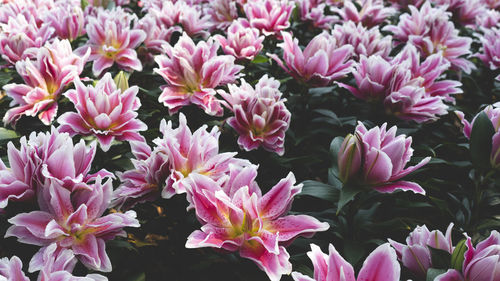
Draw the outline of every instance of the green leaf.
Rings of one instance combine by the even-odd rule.
[[[434,279],[440,275],[446,272],[446,270],[445,269],[429,268],[427,271],[427,278],[424,280],[429,281],[434,281]]]
[[[456,246],[452,254],[451,259],[451,267],[461,272],[462,270],[463,263],[464,259],[465,259],[464,254],[467,249],[466,243],[466,239],[462,239]]]
[[[470,141],[470,148],[471,158],[474,166],[480,169],[486,170],[490,168],[490,157],[492,146],[492,137],[495,132],[493,125],[489,119],[485,112],[481,112],[476,118],[473,124],[471,132]]]
[[[330,153],[332,157],[332,164],[331,169],[333,169],[334,175],[338,177],[338,153],[344,140],[344,137],[337,137],[333,139],[330,145]]]
[[[433,267],[446,269],[450,268],[451,260],[451,254],[447,251],[435,248],[429,246],[428,248],[430,249],[431,253],[431,262],[433,266]]]
[[[329,118],[329,120],[331,120],[334,125],[341,126],[341,123],[338,117],[333,111],[325,109],[316,109],[314,111],[320,114]]]
[[[264,63],[268,62],[268,58],[266,56],[262,55],[258,55],[250,62],[256,64],[260,63]]]
[[[299,195],[306,195],[321,199],[335,203],[339,200],[339,187],[334,186],[317,181],[307,180],[302,183],[303,185],[302,191]]]
[[[128,278],[127,281],[146,281],[146,277],[145,273],[138,273],[140,274],[135,274],[131,276],[133,277]]]
[[[4,128],[0,128],[0,140],[5,140],[14,139],[19,137],[15,131],[6,129]]]
[[[363,190],[362,186],[348,184],[343,186],[343,187],[340,191],[340,197],[338,202],[337,211],[337,215],[343,207],[349,202],[353,200],[355,196]]]
[[[84,9],[89,5],[88,0],[81,0],[81,6],[82,10],[86,10]]]

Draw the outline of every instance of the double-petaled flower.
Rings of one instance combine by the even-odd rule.
[[[20,138],[20,150],[16,149],[12,142],[9,143],[7,151],[10,168],[6,168],[4,164],[0,166],[0,208],[6,207],[8,200],[23,201],[32,199],[36,192],[53,181],[72,191],[87,187],[87,183],[95,180],[98,175],[105,177],[113,177],[112,174],[103,169],[94,174],[90,174],[91,164],[95,155],[95,145],[87,147],[82,139],[78,144],[74,144],[70,136],[66,133],[60,133],[52,127],[51,133],[41,133],[37,134],[33,132],[28,138],[24,137]]]
[[[343,7],[341,8],[333,7],[331,10],[339,14],[342,19],[346,22],[351,21],[355,23],[360,23],[364,26],[369,27],[377,26],[387,20],[390,16],[396,12],[395,8],[389,7],[384,7],[384,2],[380,0],[349,0],[343,2]],[[362,8],[359,11],[354,3],[354,2]]]
[[[5,258],[1,258],[0,261],[0,280],[15,281],[30,281],[28,277],[26,277],[26,276],[22,270],[22,262],[17,256],[13,256],[11,259]]]
[[[297,272],[293,272],[292,276],[295,281],[363,281],[367,280],[374,281],[400,281],[400,266],[397,261],[396,254],[387,243],[378,247],[367,257],[362,266],[356,279],[355,273],[352,265],[347,262],[337,251],[333,245],[329,244],[329,254],[324,254],[317,245],[311,243],[311,251],[307,253],[313,264],[314,268],[314,278],[302,274]]]
[[[112,205],[125,210],[131,208],[136,204],[148,201],[153,201],[160,197],[160,193],[165,187],[170,174],[171,166],[167,154],[163,153],[157,149],[153,150],[144,142],[134,142],[130,143],[135,159],[131,159],[134,169],[126,171],[122,173],[117,173],[122,184],[114,191]]]
[[[26,58],[25,51],[31,48],[37,48],[42,47],[52,36],[55,30],[49,25],[38,26],[35,17],[30,14],[17,14],[17,16],[9,17],[7,22],[0,25],[0,53],[3,59],[13,64]]]
[[[470,46],[472,42],[471,38],[459,36],[459,33],[450,19],[450,14],[440,7],[433,8],[429,2],[425,2],[419,10],[413,6],[409,7],[411,14],[404,13],[400,17],[397,25],[390,25],[383,28],[393,33],[395,38],[400,42],[409,43],[417,47],[424,57],[439,53],[448,61],[450,62],[452,67],[456,69],[460,69],[467,73],[475,68],[474,64],[463,57],[470,54]]]
[[[397,190],[412,191],[415,193],[425,194],[424,189],[417,183],[401,180],[400,179],[418,169],[426,164],[430,161],[430,157],[425,158],[415,166],[405,167],[412,157],[413,151],[411,147],[412,138],[401,135],[396,136],[396,125],[387,130],[386,129],[387,124],[367,130],[363,124],[359,122],[356,128],[354,135],[348,135],[344,140],[338,153],[339,178],[345,183],[353,183],[372,188],[383,193],[391,193]]]
[[[214,115],[222,115],[223,111],[219,101],[215,96],[216,93],[215,88],[235,81],[239,72],[243,67],[234,64],[235,57],[227,55],[217,55],[219,44],[211,38],[207,41],[202,41],[195,45],[192,39],[185,32],[174,46],[165,45],[165,55],[159,55],[155,59],[159,67],[154,71],[164,78],[168,85],[162,87],[163,90],[159,98],[159,102],[162,102],[169,110],[170,114],[174,114],[182,107],[192,103],[203,109],[207,114]]]
[[[68,40],[61,40],[55,39],[52,43],[48,44],[41,48],[28,50],[29,53],[33,53],[34,59],[27,58],[16,63],[16,69],[18,73],[24,81],[24,84],[8,84],[3,87],[7,95],[13,99],[11,105],[19,105],[9,110],[3,118],[3,123],[15,123],[22,115],[33,116],[37,116],[44,124],[49,125],[55,117],[58,107],[58,100],[64,91],[66,86],[74,80],[79,80],[79,76],[89,55],[88,51],[81,56],[74,54]]]
[[[227,120],[228,124],[239,133],[238,144],[247,151],[256,149],[260,146],[269,151],[275,152],[279,155],[284,155],[284,148],[285,134],[290,124],[291,114],[286,107],[284,103],[287,99],[282,98],[282,94],[279,90],[280,82],[265,75],[264,75],[254,87],[241,79],[241,86],[229,85],[229,93],[220,91],[221,96],[226,100],[230,109],[235,114]]]
[[[94,61],[92,70],[95,76],[99,76],[102,72],[110,67],[115,63],[127,70],[131,70],[142,71],[142,65],[135,50],[146,38],[146,33],[142,30],[130,27],[131,23],[135,18],[119,7],[111,11],[100,9],[95,17],[88,17],[88,22],[86,26],[86,32],[89,38],[86,44],[75,51],[80,54],[86,51],[89,46],[91,50],[89,60]]]
[[[241,159],[235,158],[236,153],[232,152],[219,153],[219,147],[218,140],[220,133],[217,127],[213,127],[211,131],[207,130],[206,124],[193,132],[189,129],[185,116],[182,114],[179,115],[179,127],[173,130],[171,120],[167,123],[163,120],[160,125],[160,130],[163,134],[163,138],[158,138],[153,141],[157,146],[158,153],[166,154],[169,162],[170,172],[165,188],[161,191],[164,198],[170,198],[174,195],[189,191],[190,180],[188,180],[192,175],[199,174],[206,176],[217,182],[224,180],[231,164],[242,167],[250,165],[248,161]]]
[[[491,122],[493,126],[495,132],[492,138],[492,147],[490,155],[490,163],[492,167],[496,169],[500,168],[500,103],[495,103],[495,104],[487,106],[483,111]],[[471,122],[468,122],[464,117],[464,113],[459,111],[455,112],[461,121],[464,126],[463,132],[466,137],[470,139],[473,125],[476,119],[479,114],[475,116]],[[500,76],[496,78],[500,81]]]
[[[54,180],[38,191],[38,202],[41,210],[19,214],[8,220],[13,225],[6,231],[6,237],[17,237],[20,242],[34,245],[43,246],[31,260],[36,261],[43,260],[43,255],[47,246],[56,243],[58,248],[65,249],[72,249],[77,258],[86,266],[91,269],[107,272],[111,271],[111,264],[105,248],[105,241],[112,239],[117,236],[124,235],[123,227],[140,227],[139,223],[136,219],[135,211],[129,211],[125,213],[112,213],[104,215],[109,205],[113,188],[110,178],[103,183],[99,175],[93,184],[73,192],[65,188]]]
[[[454,269],[447,270],[447,272],[436,277],[435,281],[463,281],[486,280],[498,281],[500,278],[500,234],[497,230],[493,230],[488,238],[480,242],[474,248],[470,237],[467,237],[466,245],[467,249],[464,255],[465,258],[462,265],[462,271],[460,272]]]
[[[250,259],[256,263],[268,276],[271,280],[276,281],[284,274],[291,274],[292,266],[288,260],[289,255],[284,246],[299,236],[311,237],[315,232],[328,230],[329,226],[308,215],[286,215],[290,209],[294,196],[301,191],[302,185],[295,185],[295,177],[290,173],[286,178],[282,180],[263,196],[258,192],[252,192],[247,185],[240,188],[230,196],[215,182],[206,177],[197,175],[193,181],[191,194],[197,216],[202,225],[201,230],[194,231],[188,238],[186,244],[187,248],[211,247],[231,251],[239,251],[240,256]]]
[[[259,0],[257,1],[248,1],[244,6],[244,10],[251,26],[260,30],[265,36],[269,36],[273,35],[279,37],[281,36],[280,32],[290,26],[290,19],[294,5],[293,1],[283,0]]]
[[[75,80],[76,90],[71,90],[66,93],[66,97],[74,104],[77,112],[67,112],[59,117],[58,122],[62,125],[58,128],[62,132],[67,132],[72,136],[77,134],[84,135],[93,135],[97,137],[103,151],[107,151],[114,139],[131,141],[130,140],[140,141],[144,138],[137,132],[147,130],[147,125],[135,117],[139,114],[135,111],[141,106],[140,101],[137,96],[138,90],[138,86],[133,86],[123,91],[117,87],[112,78],[110,73],[106,73],[102,79],[94,86],[86,86],[78,80]]]
[[[482,43],[482,50],[478,56],[491,70],[495,70],[500,68],[500,28],[493,27],[489,29],[483,29],[484,35],[480,39]]]
[[[451,236],[452,232],[453,224],[452,222],[448,227],[445,234],[438,230],[429,231],[425,225],[416,227],[409,235],[406,240],[406,244],[402,244],[389,239],[389,242],[396,251],[398,258],[406,268],[407,268],[417,276],[422,277],[426,277],[428,269],[432,267],[431,250],[430,248],[438,249],[449,252],[451,255],[454,249]]]
[[[278,56],[273,54],[268,55],[272,58],[286,71],[295,78],[307,83],[317,86],[325,86],[335,80],[341,79],[351,72],[353,62],[350,58],[354,49],[350,44],[338,46],[336,38],[328,33],[324,32],[314,37],[308,44],[304,50],[300,48],[298,40],[292,37],[291,33],[282,32],[284,43],[278,44],[283,50],[283,56],[284,64]]]
[[[240,19],[231,23],[227,31],[227,36],[225,37],[218,35],[214,36],[219,42],[225,54],[234,56],[237,59],[241,59],[252,60],[262,50],[263,46],[264,36],[260,36],[259,30],[251,27],[246,19]]]

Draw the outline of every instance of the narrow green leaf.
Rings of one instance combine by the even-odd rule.
[[[18,138],[19,137],[17,133],[15,131],[6,129],[4,128],[0,128],[0,140],[5,140]]]
[[[337,211],[337,215],[343,207],[349,202],[353,200],[355,196],[363,190],[362,187],[355,185],[344,185],[342,189],[340,191],[340,197],[338,202]]]
[[[250,62],[256,64],[260,63],[264,63],[268,62],[268,58],[266,56],[262,55],[258,55]]]
[[[337,187],[317,181],[307,180],[302,183],[303,185],[302,191],[299,195],[306,195],[325,200],[334,203],[339,200],[339,190]]]
[[[338,178],[338,153],[342,144],[343,140],[344,142],[344,137],[337,137],[333,139],[330,145],[330,153],[332,157],[332,163],[331,170],[332,168],[334,173]]]
[[[451,254],[447,251],[435,248],[429,246],[428,248],[430,249],[431,255],[431,260],[433,267],[446,269],[450,268],[451,262]]]
[[[492,146],[492,137],[495,132],[493,125],[486,114],[487,113],[481,112],[476,118],[473,124],[471,132],[470,143],[470,148],[471,158],[474,165],[475,166],[480,169],[486,170],[490,168],[490,157]]]
[[[138,273],[140,274],[135,274],[131,276],[133,277],[128,278],[127,281],[146,281],[146,277],[145,273]]]
[[[462,239],[456,246],[452,254],[451,259],[451,267],[461,272],[462,270],[463,263],[464,259],[465,259],[464,254],[467,249],[466,244],[466,239]]]
[[[427,272],[426,281],[434,281],[436,277],[446,272],[447,270],[433,268],[429,268]]]

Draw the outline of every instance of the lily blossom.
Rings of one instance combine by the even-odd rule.
[[[376,248],[366,259],[356,279],[353,267],[340,255],[333,245],[329,244],[329,254],[324,254],[317,245],[311,243],[311,251],[307,253],[313,264],[314,268],[314,278],[302,274],[298,272],[292,272],[292,278],[296,281],[335,281],[339,280],[348,281],[362,281],[366,280],[377,281],[399,281],[401,269],[397,260],[395,251],[386,243]]]
[[[5,85],[3,88],[8,96],[12,98],[11,106],[18,105],[8,111],[3,118],[3,122],[7,124],[14,123],[23,115],[32,116],[37,116],[46,125],[50,124],[56,116],[58,107],[57,101],[63,93],[66,86],[74,80],[79,78],[79,76],[89,55],[89,49],[82,57],[73,53],[69,40],[61,40],[55,39],[52,43],[48,44],[41,48],[37,49],[31,49],[27,51],[35,54],[36,59],[27,59],[16,62],[16,69],[24,81],[24,84],[18,84],[14,83]]]
[[[229,85],[229,93],[221,91],[219,93],[227,102],[229,107],[234,114],[233,117],[228,118],[227,123],[239,133],[238,142],[239,146],[247,151],[256,149],[260,146],[269,151],[275,152],[279,155],[284,155],[284,148],[285,134],[290,124],[291,114],[284,104],[286,99],[282,98],[282,94],[279,90],[280,83],[273,78],[269,78],[266,73],[259,81],[254,88],[243,79],[241,79],[241,86]]]
[[[401,135],[396,136],[397,126],[386,129],[387,124],[367,130],[363,123],[358,122],[354,135],[348,135],[345,139],[340,149],[338,159],[339,171],[345,171],[341,173],[343,183],[353,181],[364,186],[368,186],[382,193],[391,193],[397,190],[410,191],[421,194],[425,194],[424,189],[417,183],[399,180],[426,164],[430,161],[430,157],[424,158],[421,162],[416,165],[405,168],[413,153],[411,146],[412,138]]]
[[[106,73],[103,78],[99,80],[95,86],[86,86],[78,80],[75,80],[76,89],[68,91],[65,95],[75,106],[77,113],[73,112],[66,112],[58,118],[58,122],[62,125],[57,129],[62,132],[67,132],[72,136],[77,134],[84,135],[93,135],[97,137],[103,151],[107,151],[111,147],[111,142],[115,139],[127,141],[140,141],[144,138],[138,133],[147,129],[147,125],[137,118],[138,113],[136,112],[141,105],[137,94],[139,90],[137,86],[133,86],[123,91],[119,89],[112,78],[110,73]]]
[[[283,56],[286,66],[279,57],[273,54],[267,54],[273,59],[287,72],[295,78],[307,83],[317,86],[325,86],[335,80],[341,79],[351,72],[353,63],[350,59],[354,48],[350,45],[343,45],[338,47],[336,38],[324,32],[316,36],[311,40],[303,51],[301,49],[299,45],[298,39],[292,37],[291,33],[281,32],[284,42],[277,45],[283,49]]]
[[[140,225],[136,218],[136,214],[133,210],[125,213],[113,213],[103,216],[109,205],[111,199],[112,189],[111,178],[103,183],[99,175],[94,184],[85,189],[72,192],[54,181],[40,191],[38,198],[40,211],[33,211],[29,213],[21,213],[8,220],[12,225],[7,231],[5,237],[17,237],[19,242],[36,245],[43,246],[35,255],[32,260],[36,261],[42,258],[46,246],[56,243],[59,248],[72,249],[79,260],[86,266],[91,269],[107,272],[111,272],[111,264],[105,249],[105,241],[124,235],[123,227],[139,227]]]
[[[432,267],[431,251],[429,247],[446,251],[452,254],[454,249],[451,236],[452,233],[453,223],[450,223],[445,234],[437,230],[429,231],[425,225],[416,227],[409,235],[406,240],[406,244],[399,243],[388,238],[390,245],[395,249],[399,259],[405,267],[418,276],[425,277],[427,274],[428,269]]]
[[[186,244],[187,248],[211,247],[231,251],[239,251],[240,256],[254,261],[268,276],[270,280],[277,281],[284,274],[291,274],[292,266],[288,260],[289,255],[284,246],[299,236],[311,237],[315,232],[326,231],[330,226],[326,223],[322,223],[310,216],[304,215],[286,215],[290,208],[295,195],[301,192],[302,185],[295,185],[295,178],[291,172],[287,177],[283,179],[264,195],[250,192],[248,186],[244,186],[237,190],[232,197],[226,194],[217,183],[205,177],[196,176],[192,189],[192,199],[198,218],[202,224],[201,230],[194,231],[188,238]]]
[[[162,87],[162,92],[159,98],[159,102],[162,102],[168,108],[171,115],[176,113],[182,107],[192,103],[204,109],[207,114],[220,116],[224,113],[220,103],[215,96],[215,88],[235,81],[243,67],[234,64],[235,57],[227,55],[216,55],[220,45],[212,37],[207,41],[202,41],[195,45],[192,39],[185,32],[174,46],[165,45],[165,55],[158,55],[155,60],[159,67],[153,71],[162,76],[168,84]]]
[[[219,145],[218,140],[220,133],[219,128],[213,127],[209,132],[205,124],[192,133],[188,126],[186,118],[182,113],[179,116],[179,127],[174,130],[171,120],[167,123],[163,119],[160,125],[160,130],[163,134],[163,138],[158,138],[153,141],[157,146],[158,153],[164,153],[167,157],[170,164],[170,175],[167,180],[166,186],[162,191],[162,197],[170,199],[173,195],[188,192],[190,183],[189,178],[193,175],[200,174],[210,178],[217,182],[225,180],[228,171],[231,164],[243,167],[249,165],[248,161],[241,159],[235,158],[236,152],[231,152],[219,153]]]

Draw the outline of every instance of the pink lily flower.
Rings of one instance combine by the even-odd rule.
[[[78,191],[72,192],[60,185],[54,181],[40,191],[39,198],[40,211],[33,211],[29,213],[21,213],[8,220],[12,225],[7,231],[5,237],[17,237],[19,242],[41,246],[48,246],[54,242],[58,247],[72,249],[77,258],[86,266],[91,269],[107,272],[111,272],[111,264],[105,250],[105,241],[113,239],[117,236],[122,236],[126,233],[122,229],[126,227],[139,227],[140,223],[136,219],[135,211],[129,211],[125,213],[113,213],[103,216],[109,205],[113,187],[110,179],[103,183],[99,175],[94,184]],[[45,248],[41,248],[33,258],[33,263],[42,259]]]
[[[84,277],[76,277],[71,274],[78,260],[71,249],[58,248],[57,244],[54,243],[44,248],[42,255],[37,256],[38,260],[31,260],[29,270],[31,272],[40,271],[37,281],[107,281],[107,278],[98,274],[89,274]]]
[[[430,96],[426,93],[426,89],[420,86],[416,83],[403,86],[397,90],[390,93],[384,100],[384,106],[387,112],[392,114],[403,120],[411,120],[419,123],[438,120],[438,116],[447,114],[448,106],[443,102],[444,98],[437,96]]]
[[[7,168],[4,163],[0,159],[0,210],[6,207],[9,201],[26,201],[32,199],[35,193],[33,188],[32,177],[34,173],[34,166],[30,161],[28,153],[26,151],[26,139],[24,136],[21,140],[21,151],[17,151],[10,141],[8,145],[8,158],[12,169]]]
[[[211,16],[211,20],[215,23],[215,27],[220,30],[226,30],[238,17],[238,10],[236,1],[226,0],[214,0],[209,2],[209,7],[208,12]]]
[[[352,72],[356,82],[357,88],[341,83],[339,85],[349,90],[352,94],[358,98],[369,101],[380,101],[390,94],[394,79],[397,66],[389,62],[378,55],[374,55],[367,57],[361,54],[360,60],[356,67],[355,71]]]
[[[205,177],[197,175],[192,188],[192,198],[198,218],[202,224],[201,230],[194,231],[188,238],[186,244],[187,248],[211,247],[231,251],[239,251],[240,256],[254,261],[268,276],[270,280],[277,281],[284,274],[290,274],[292,267],[289,261],[289,255],[283,245],[291,243],[296,237],[301,236],[311,237],[315,232],[326,231],[330,226],[326,223],[322,223],[310,216],[304,215],[286,215],[291,206],[294,196],[301,191],[302,185],[295,185],[295,178],[291,172],[287,178],[283,179],[264,195],[249,192],[248,186],[244,186],[237,190],[231,198],[219,187],[217,183]]]
[[[476,21],[477,29],[483,29],[481,28],[490,29],[496,27],[500,22],[500,12],[496,10],[487,9],[484,14],[478,17],[476,17]],[[497,2],[500,4],[500,1]]]
[[[37,26],[42,26],[43,20],[39,17],[42,15],[48,10],[51,10],[55,4],[53,0],[16,0],[14,1],[11,0],[7,1],[3,1],[0,10],[0,23],[8,23],[10,18],[15,18],[21,14],[27,18],[34,17],[36,22]]]
[[[448,270],[447,272],[436,277],[435,281],[460,281],[487,280],[496,281],[500,280],[500,233],[494,229],[488,238],[478,243],[474,248],[470,237],[467,237],[466,245],[467,249],[465,253],[465,259],[462,268],[462,272],[452,269]]]
[[[389,55],[393,48],[392,40],[392,36],[382,36],[378,27],[376,26],[369,29],[365,27],[360,23],[356,24],[350,20],[340,25],[335,25],[332,31],[332,35],[337,41],[338,46],[350,45],[354,47],[352,56],[358,61],[361,55],[368,57],[374,55],[378,55],[385,59],[389,59]]]
[[[76,6],[69,4],[60,3],[60,4],[46,13],[44,15],[43,19],[44,23],[54,28],[55,34],[61,39],[67,39],[71,42],[80,36],[85,34],[84,23],[85,25],[84,13],[80,6]]]
[[[244,68],[234,64],[234,57],[227,55],[218,56],[217,51],[220,45],[211,38],[207,41],[201,41],[196,45],[185,32],[174,46],[166,45],[165,54],[157,56],[155,60],[159,66],[155,71],[164,78],[168,85],[162,87],[163,91],[159,98],[159,102],[161,102],[168,108],[171,115],[176,113],[182,107],[192,103],[203,109],[207,114],[220,116],[224,113],[220,103],[215,96],[216,92],[214,88],[233,82],[238,76],[238,72]]]
[[[179,20],[183,28],[184,32],[192,37],[201,36],[204,38],[208,38],[210,34],[209,32],[213,27],[213,23],[211,19],[211,15],[207,14],[203,11],[192,6],[186,6],[181,12]]]
[[[358,122],[354,135],[348,135],[345,139],[339,151],[338,160],[339,171],[341,172],[341,179],[344,183],[353,181],[363,185],[368,186],[382,193],[391,193],[397,190],[410,191],[420,194],[425,194],[425,190],[417,183],[399,180],[400,179],[425,165],[430,161],[430,157],[424,158],[421,162],[416,165],[405,168],[413,153],[411,146],[412,138],[404,135],[396,136],[396,125],[387,130],[386,129],[387,124],[367,130],[362,122]]]
[[[233,21],[227,30],[227,38],[220,35],[215,35],[214,37],[220,44],[225,54],[234,56],[236,59],[253,60],[255,56],[259,54],[263,47],[264,36],[260,36],[258,29],[250,27],[249,23],[246,19],[240,18],[239,20]]]
[[[440,54],[434,54],[429,56],[422,62],[420,62],[420,55],[416,48],[412,45],[407,45],[392,61],[393,65],[403,64],[407,61],[411,71],[411,80],[409,83],[423,87],[428,95],[435,98],[436,96],[443,97],[445,101],[451,102],[455,103],[455,99],[450,95],[458,94],[464,92],[459,88],[462,84],[460,82],[452,80],[445,80],[435,81],[440,77],[449,69],[450,63]]]
[[[210,178],[217,182],[224,180],[231,164],[243,167],[249,165],[248,161],[233,157],[237,154],[233,152],[219,153],[219,147],[218,140],[220,133],[219,129],[214,126],[209,133],[206,124],[192,133],[187,124],[186,117],[181,113],[179,116],[179,127],[173,130],[171,120],[167,124],[163,119],[160,125],[160,130],[163,134],[163,138],[158,138],[153,141],[157,145],[158,153],[163,153],[167,156],[170,163],[170,176],[168,177],[166,186],[162,191],[162,197],[169,198],[176,194],[185,193],[189,188],[190,183],[188,179],[195,174],[200,174]]]
[[[132,69],[138,71],[142,71],[142,65],[134,49],[140,45],[146,39],[146,33],[140,29],[130,28],[131,20],[136,19],[119,7],[111,11],[100,9],[96,17],[89,17],[86,27],[86,31],[89,39],[85,45],[74,51],[79,54],[86,51],[89,46],[91,50],[89,60],[94,61],[92,71],[96,77],[115,63],[127,70]]]
[[[136,22],[135,29],[141,29],[146,33],[146,37],[143,43],[146,48],[147,54],[147,62],[154,62],[154,55],[161,54],[163,51],[163,45],[168,44],[174,32],[181,31],[181,28],[177,26],[166,27],[160,22],[158,18],[149,13]]]
[[[152,151],[150,147],[144,142],[131,141],[130,145],[135,158],[131,160],[134,167],[134,169],[117,174],[122,184],[114,191],[111,205],[120,209],[125,210],[132,208],[136,204],[148,201],[153,201],[160,197],[160,193],[166,186],[171,169],[169,160],[167,155],[158,150]]]
[[[57,101],[62,94],[66,86],[75,79],[79,79],[79,76],[89,55],[89,50],[81,57],[73,53],[71,46],[68,40],[61,40],[55,39],[52,43],[48,44],[41,48],[37,49],[31,49],[28,51],[35,54],[36,59],[27,59],[16,62],[16,70],[23,79],[25,84],[8,84],[3,87],[7,95],[13,99],[11,105],[19,105],[7,111],[3,119],[4,124],[15,123],[22,115],[33,116],[37,116],[44,124],[49,125],[55,117],[58,107]]]
[[[483,111],[491,121],[495,131],[495,133],[492,138],[492,149],[490,158],[490,162],[493,168],[497,169],[500,168],[500,103],[495,103],[495,104],[487,106]],[[461,121],[464,127],[463,132],[466,137],[470,139],[470,136],[474,122],[477,117],[477,114],[470,123],[464,118],[464,113],[459,111],[455,111],[455,112]],[[500,76],[496,79],[500,81]]]
[[[325,15],[326,3],[321,3],[321,1],[309,0],[296,0],[297,5],[300,12],[300,16],[302,21],[307,21],[311,22],[313,26],[318,28],[325,29],[331,29],[333,24],[339,20],[337,16],[329,15]]]
[[[335,80],[343,78],[352,71],[353,62],[350,58],[354,48],[350,45],[343,45],[339,47],[336,38],[324,32],[314,37],[308,44],[306,48],[302,51],[296,38],[294,39],[290,33],[282,32],[284,42],[277,45],[283,49],[283,58],[286,64],[286,67],[276,54],[268,54],[268,56],[275,60],[282,68],[295,78],[307,83],[317,86],[325,86]]]
[[[317,245],[311,243],[311,251],[307,253],[313,264],[314,268],[314,278],[309,277],[298,272],[293,272],[292,276],[295,281],[335,281],[339,280],[346,281],[362,281],[366,280],[375,281],[400,281],[400,267],[396,258],[396,254],[392,248],[386,243],[376,248],[366,259],[356,279],[353,267],[339,254],[333,245],[329,244],[329,254],[324,254]]]
[[[388,239],[390,244],[396,251],[398,258],[406,268],[407,268],[417,276],[424,278],[427,274],[428,269],[432,267],[430,247],[443,250],[452,254],[454,249],[451,236],[452,233],[453,223],[450,223],[445,234],[437,230],[429,231],[425,225],[416,227],[409,235],[406,240],[406,245],[397,242],[390,239]]]
[[[239,146],[247,151],[255,150],[260,146],[269,151],[275,152],[279,155],[284,155],[284,147],[285,133],[290,124],[291,114],[284,104],[287,99],[281,98],[282,94],[279,90],[280,82],[264,74],[254,88],[243,79],[241,79],[241,86],[229,85],[229,93],[221,91],[220,94],[227,102],[230,109],[235,115],[227,119],[228,124],[239,133],[238,142]]]
[[[0,26],[0,51],[1,57],[13,65],[18,61],[24,60],[28,55],[23,53],[30,48],[37,48],[41,47],[52,37],[54,30],[50,25],[42,25],[40,28],[36,23],[35,17],[29,14],[28,15],[18,14],[17,16],[9,18],[6,24],[2,23]]]
[[[444,58],[449,61],[454,69],[460,69],[469,74],[471,70],[475,68],[474,64],[462,56],[470,55],[470,45],[472,42],[472,38],[462,37],[458,35],[458,31],[450,20],[450,14],[440,7],[433,8],[429,2],[425,2],[420,9],[410,5],[411,15],[405,13],[401,15],[397,26],[391,25],[384,27],[384,29],[393,33],[395,38],[401,42],[409,42],[418,48],[422,55],[426,57],[436,53],[441,53]]]
[[[257,1],[248,1],[244,6],[244,10],[251,26],[260,30],[263,35],[268,36],[274,35],[280,38],[280,33],[281,31],[290,27],[290,22],[289,20],[293,9],[295,5],[292,1],[284,0],[259,0]]]
[[[93,145],[87,148],[83,140],[74,145],[72,140],[69,135],[60,133],[53,128],[50,133],[41,133],[37,134],[33,132],[28,139],[23,136],[20,140],[21,147],[18,151],[11,141],[8,145],[8,154],[10,169],[8,169],[1,163],[0,175],[2,175],[0,182],[0,208],[6,207],[8,200],[21,201],[31,200],[37,192],[52,181],[56,182],[71,191],[83,188],[87,188],[87,183],[95,180],[97,176],[106,177],[115,177],[105,170],[101,170],[94,174],[89,174],[91,164],[95,154],[95,146]]]
[[[483,29],[484,35],[480,39],[482,43],[482,48],[481,53],[477,55],[491,70],[495,70],[500,68],[500,28],[494,28],[488,29]]]
[[[386,21],[388,17],[389,17],[397,11],[391,7],[384,7],[383,1],[377,0],[357,0],[356,2],[361,6],[361,10],[358,11],[355,4],[351,0],[343,2],[343,7],[341,8],[333,7],[331,10],[339,14],[344,21],[344,22],[351,21],[355,23],[362,23],[362,25],[368,27],[368,28],[376,26]]]
[[[117,87],[112,78],[110,73],[106,73],[103,77],[95,86],[86,86],[78,80],[75,80],[76,89],[68,91],[65,95],[75,106],[77,113],[73,112],[69,112],[65,113],[58,118],[58,122],[62,125],[57,129],[62,132],[67,132],[72,136],[77,134],[84,135],[93,135],[97,137],[103,151],[107,151],[110,147],[112,142],[115,138],[122,141],[142,141],[143,137],[137,132],[147,130],[147,125],[137,118],[138,113],[136,112],[141,105],[137,96],[138,90],[138,86],[133,86],[123,91]]]
[[[22,262],[17,256],[13,256],[10,260],[7,258],[1,258],[0,261],[0,280],[13,281],[30,281],[28,277],[26,277],[26,276],[22,270]]]

